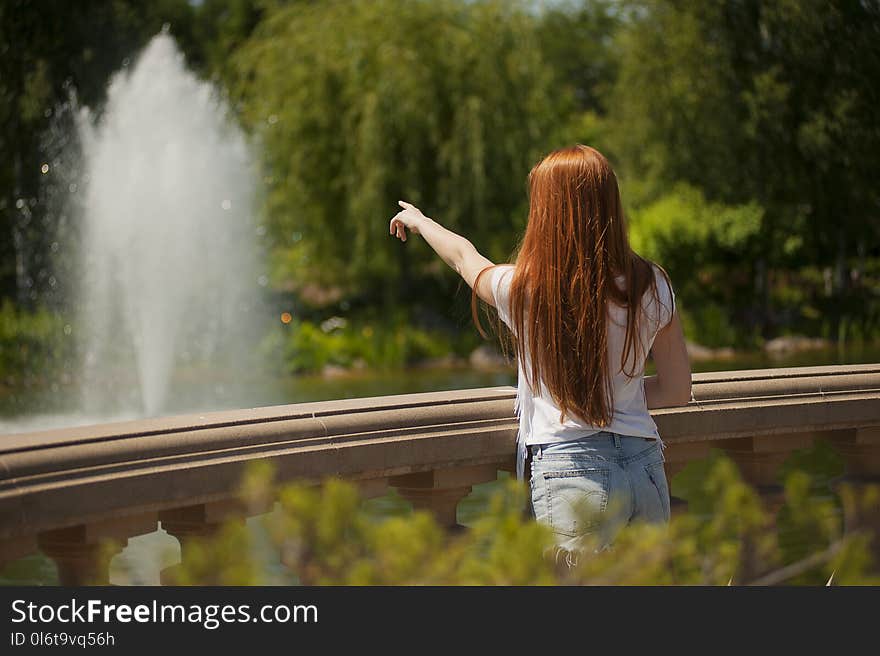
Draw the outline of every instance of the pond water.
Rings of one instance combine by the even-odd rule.
[[[486,372],[466,367],[377,372],[359,372],[331,377],[304,376],[272,381],[238,378],[213,374],[208,378],[199,372],[181,372],[174,380],[167,414],[262,406],[299,402],[505,385],[515,385],[516,377],[512,367]],[[10,390],[0,393],[0,435],[59,426],[92,423],[128,417],[92,417],[76,413],[74,396],[58,388],[47,390]],[[178,541],[161,530],[151,534],[132,538],[124,551],[113,560],[111,582],[121,584],[158,584],[158,571],[180,560]],[[762,353],[745,354],[733,359],[692,362],[694,372],[776,367],[880,362],[880,345],[859,348],[812,350],[774,359]],[[38,553],[8,565],[0,571],[0,584],[57,584],[57,574],[51,561]],[[486,510],[488,500],[499,484],[495,482],[475,487],[473,493],[459,505],[459,521],[466,526]],[[406,512],[410,505],[393,492],[385,497],[367,502],[378,515],[385,516]],[[252,518],[247,523],[256,534],[260,531],[258,518]],[[279,584],[286,580],[280,563],[277,568]],[[653,373],[650,364],[646,373]]]

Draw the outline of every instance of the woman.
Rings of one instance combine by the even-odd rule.
[[[529,220],[514,265],[493,265],[466,239],[440,226],[407,202],[390,223],[390,233],[406,242],[406,228],[421,236],[472,287],[473,320],[485,338],[476,310],[476,296],[495,308],[513,343],[518,365],[517,413],[519,417],[517,478],[530,480],[532,514],[553,529],[560,552],[568,555],[568,563],[589,544],[607,548],[619,528],[632,521],[668,522],[670,514],[669,490],[664,470],[663,443],[648,409],[686,404],[691,398],[691,372],[672,287],[666,272],[630,249],[615,173],[605,158],[593,148],[581,145],[555,150],[539,162],[529,174]],[[649,350],[656,365],[657,375],[642,377]]]

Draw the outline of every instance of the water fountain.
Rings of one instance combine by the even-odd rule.
[[[252,219],[256,175],[248,143],[213,86],[189,73],[172,37],[164,32],[154,37],[132,66],[117,73],[110,81],[105,108],[98,120],[88,108],[80,110],[77,120],[81,153],[81,277],[76,326],[84,349],[82,410],[91,415],[124,412],[150,416],[166,412],[175,365],[192,368],[208,364],[240,369],[259,335],[254,321],[261,292],[256,248],[258,228]]]
[[[164,31],[152,39],[132,65],[124,67],[109,82],[106,104],[99,113],[72,102],[62,115],[74,115],[75,133],[65,127],[70,123],[58,119],[46,146],[52,205],[77,228],[53,244],[78,250],[72,267],[59,264],[58,279],[72,277],[78,281],[65,300],[73,302],[75,318],[64,332],[77,342],[81,354],[77,396],[42,412],[0,421],[0,433],[11,433],[148,416],[267,404],[276,385],[261,365],[256,346],[266,330],[264,257],[259,246],[264,230],[254,218],[258,176],[252,149],[215,87],[190,73],[172,37]],[[161,532],[134,538],[123,555],[128,580],[152,582],[174,540]],[[50,394],[60,394],[54,381]]]
[[[82,110],[78,119],[85,190],[82,217],[82,282],[77,326],[85,336],[83,403],[87,411],[108,411],[135,404],[143,414],[154,415],[165,410],[175,363],[222,362],[229,366],[252,350],[254,306],[259,296],[255,226],[251,218],[255,193],[254,170],[248,144],[213,87],[189,73],[172,37],[163,31],[150,42],[131,69],[118,72],[109,84],[106,107],[96,124],[90,110]]]

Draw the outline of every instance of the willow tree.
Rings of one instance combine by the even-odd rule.
[[[634,0],[623,4],[628,10],[617,37],[620,70],[608,102],[608,130],[627,179],[637,179],[642,202],[655,200],[680,181],[700,188],[709,200],[738,206],[756,202],[764,209],[756,248],[742,264],[751,267],[758,307],[765,333],[773,328],[770,293],[771,270],[835,266],[837,296],[849,295],[849,307],[836,310],[863,314],[872,302],[876,317],[879,310],[869,284],[860,291],[846,288],[864,276],[864,258],[877,255],[880,242],[876,172],[880,162],[880,115],[876,80],[880,74],[880,3],[839,0],[743,0],[693,4],[676,0]]]
[[[401,198],[410,200],[454,230],[460,230],[493,258],[507,259],[526,217],[526,174],[541,152],[560,143],[573,104],[570,93],[560,90],[553,68],[543,60],[539,43],[539,17],[516,2],[381,0],[375,2],[335,1],[279,7],[270,12],[236,56],[233,92],[238,96],[242,118],[262,142],[267,190],[266,212],[276,254],[276,286],[308,280],[341,287],[353,293],[384,289],[387,302],[401,301],[407,294],[407,280],[431,272],[423,268],[436,260],[427,257],[420,239],[403,245],[388,237],[387,225]]]

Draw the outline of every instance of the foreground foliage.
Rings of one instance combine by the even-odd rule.
[[[491,497],[487,511],[463,530],[447,535],[426,511],[381,518],[362,503],[353,484],[332,479],[317,487],[294,485],[282,487],[277,508],[260,521],[264,531],[255,531],[238,522],[226,525],[215,538],[188,542],[183,550],[183,564],[174,570],[175,583],[235,585],[294,583],[313,585],[397,585],[401,584],[494,585],[814,584],[876,584],[880,581],[869,549],[871,534],[863,530],[843,531],[843,516],[854,518],[880,500],[876,487],[860,493],[845,485],[836,486],[837,494],[828,494],[827,480],[799,466],[785,477],[785,504],[774,524],[753,488],[743,482],[733,462],[716,452],[711,458],[689,467],[691,484],[682,486],[693,511],[674,516],[669,526],[632,525],[622,530],[611,549],[582,556],[570,568],[555,550],[548,529],[524,516],[525,488],[512,479],[502,483]],[[243,487],[245,501],[258,507],[272,493],[268,467],[252,469]],[[280,553],[284,568],[273,564],[272,554]]]

